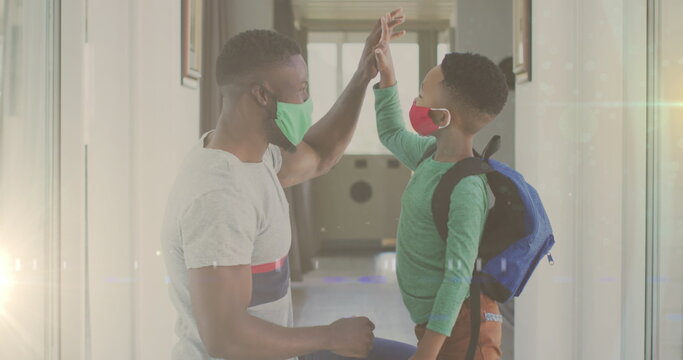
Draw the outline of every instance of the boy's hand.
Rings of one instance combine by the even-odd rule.
[[[375,325],[366,317],[353,317],[351,318],[343,318],[336,321],[329,325],[328,348],[332,352],[343,356],[359,358],[366,358],[372,349],[374,337],[373,332]]]
[[[392,86],[396,84],[396,76],[390,49],[389,45],[389,41],[405,34],[405,30],[399,33],[392,33],[389,24],[389,19],[390,13],[380,18],[381,34],[379,42],[374,50],[374,54],[380,76],[380,88],[384,88]]]
[[[389,13],[385,14],[377,23],[366,39],[365,46],[359,63],[358,72],[368,81],[374,78],[378,72],[378,66],[374,50],[379,46],[381,41],[387,42],[392,39],[405,35],[406,31],[393,32],[394,28],[402,24],[405,20],[402,9],[395,9]],[[382,22],[384,18],[384,25]]]

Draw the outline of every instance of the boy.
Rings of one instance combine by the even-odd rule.
[[[473,156],[473,137],[482,128],[493,120],[505,104],[508,91],[504,75],[494,63],[481,55],[452,53],[446,55],[441,64],[430,70],[423,80],[420,93],[409,113],[410,121],[417,134],[407,131],[403,123],[397,92],[395,75],[388,43],[387,19],[382,19],[384,35],[374,52],[381,77],[379,85],[375,85],[377,124],[380,140],[401,162],[415,172],[402,195],[402,208],[398,227],[397,258],[397,274],[404,303],[416,325],[415,332],[418,339],[418,350],[412,359],[464,359],[470,342],[469,288],[489,204],[486,179],[483,175],[464,178],[452,191],[448,225],[448,238],[446,242],[440,237],[432,216],[431,205],[432,195],[443,174],[458,161]],[[501,324],[497,302],[481,295],[481,328],[475,359],[500,359]],[[426,150],[435,143],[437,148],[435,155],[420,162]]]

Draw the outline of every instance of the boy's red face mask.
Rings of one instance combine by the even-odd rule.
[[[419,135],[428,136],[441,129],[447,127],[450,123],[450,113],[447,109],[439,108],[431,108],[418,105],[414,102],[409,112],[409,118],[412,126]],[[442,126],[436,125],[428,113],[433,110],[438,111],[446,111],[448,115],[448,122]]]

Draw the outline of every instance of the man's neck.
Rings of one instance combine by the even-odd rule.
[[[457,162],[466,158],[473,157],[473,135],[466,135],[461,132],[456,130],[457,131],[451,131],[440,135],[437,139],[437,148],[434,157],[435,160],[442,162]]]
[[[256,163],[261,162],[268,145],[267,139],[265,135],[253,131],[254,127],[243,126],[248,123],[249,119],[245,119],[245,114],[239,111],[227,112],[223,111],[220,116],[217,127],[213,133],[209,134],[206,140],[206,148],[216,149],[228,152],[234,155],[243,162],[252,163]]]

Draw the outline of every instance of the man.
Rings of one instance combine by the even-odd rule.
[[[217,79],[223,98],[222,110],[216,129],[204,135],[185,160],[169,197],[162,235],[165,260],[169,274],[171,299],[179,314],[176,329],[179,340],[173,350],[173,358],[186,360],[216,358],[243,359],[283,359],[311,353],[301,359],[325,359],[347,357],[407,359],[414,349],[406,345],[373,338],[373,322],[364,317],[340,319],[330,325],[305,328],[292,328],[292,310],[287,257],[291,239],[288,205],[282,189],[326,173],[341,157],[352,136],[367,86],[377,73],[373,50],[380,37],[381,29],[377,25],[369,36],[357,70],[339,99],[323,118],[310,128],[312,104],[309,98],[306,64],[297,43],[273,31],[255,30],[244,32],[227,41],[217,61]],[[403,32],[393,33],[393,28],[403,22],[401,10],[388,14],[393,37],[401,36]]]

